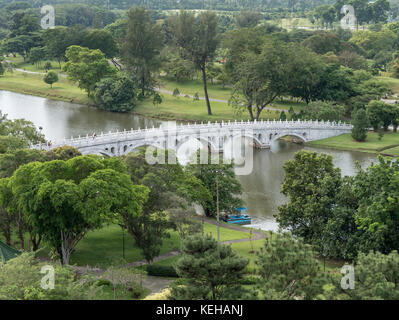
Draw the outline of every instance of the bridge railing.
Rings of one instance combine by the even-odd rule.
[[[68,145],[76,147],[93,146],[93,145],[111,143],[120,140],[128,140],[138,135],[143,135],[147,137],[151,136],[152,132],[155,136],[159,136],[159,132],[166,134],[169,132],[178,133],[185,132],[189,133],[193,130],[214,130],[219,128],[242,129],[246,129],[250,127],[254,129],[259,129],[267,127],[269,129],[295,128],[296,129],[322,128],[343,129],[351,129],[352,125],[344,122],[309,120],[285,121],[277,120],[262,120],[258,121],[257,120],[251,121],[236,121],[207,122],[182,124],[177,124],[176,127],[166,127],[162,126],[158,128],[153,127],[133,130],[134,129],[106,133],[102,133],[94,137],[91,135],[73,137],[59,141],[54,141],[50,147],[45,144],[42,144],[42,149],[49,149],[61,146]],[[31,148],[40,149],[40,144],[31,145]]]

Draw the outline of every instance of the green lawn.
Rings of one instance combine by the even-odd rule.
[[[42,61],[39,65],[23,61],[23,57],[19,55],[17,55],[17,57],[10,56],[6,58],[6,60],[11,61],[15,66],[17,68],[23,69],[28,71],[41,72],[45,72],[44,66],[47,61],[51,62],[52,68],[49,70],[61,71],[60,67],[58,62],[54,60],[46,60]],[[63,65],[63,63],[62,62],[61,65],[61,69]]]
[[[396,157],[399,157],[399,146],[396,147],[384,150],[383,153],[384,154]]]
[[[78,243],[76,250],[71,257],[71,264],[97,266],[105,266],[120,262],[123,256],[123,252],[122,231],[120,227],[116,225],[109,225],[99,230],[91,231]],[[139,247],[135,243],[131,235],[125,232],[125,260],[128,262],[138,261],[144,258]],[[163,254],[180,248],[180,239],[177,232],[171,230],[171,238],[165,238],[160,254]],[[220,228],[221,241],[247,238],[249,233],[222,228]],[[211,224],[204,223],[204,232],[211,234],[216,240],[217,234],[217,227]]]
[[[265,239],[260,239],[262,240],[256,240],[252,241],[252,247],[250,241],[244,242],[235,243],[231,245],[233,250],[239,254],[239,255],[248,259],[249,259],[249,263],[247,267],[247,271],[251,273],[253,273],[255,269],[256,251],[257,251],[264,245],[265,241]]]
[[[87,96],[86,92],[80,89],[75,85],[66,79],[59,76],[59,81],[53,84],[53,88],[50,88],[50,85],[44,83],[42,75],[30,74],[15,71],[12,73],[7,73],[3,76],[0,76],[0,89],[5,90],[45,97],[52,99],[85,104],[93,104],[92,100]]]
[[[97,266],[105,267],[112,264],[121,262],[123,257],[123,252],[122,231],[120,227],[116,225],[110,225],[99,230],[91,231],[80,241],[76,247],[76,251],[71,255],[71,264]],[[143,259],[143,256],[140,249],[135,243],[131,235],[125,232],[125,259],[127,262],[131,262]],[[178,249],[180,245],[180,241],[177,232],[172,231],[170,239],[165,239],[161,249],[161,254]]]
[[[161,80],[161,88],[173,92],[176,87],[181,94],[193,96],[197,93],[200,97],[204,96],[203,86],[202,81],[198,80],[189,80],[178,82],[169,79],[163,78]],[[208,80],[208,94],[211,99],[215,99],[228,101],[230,98],[232,92],[231,88],[226,86],[224,87],[220,84],[215,83],[213,84]],[[292,100],[286,99],[283,100],[277,99],[269,107],[288,110],[292,106],[295,111],[299,112],[307,103],[301,102],[297,102]],[[211,101],[211,106],[215,103]]]
[[[220,234],[220,239],[222,242],[225,241],[232,240],[249,238],[249,234],[248,232],[232,230],[233,229],[222,228],[225,223],[221,223]],[[217,238],[217,226],[208,223],[204,223],[204,234],[208,234],[212,235],[216,240]]]
[[[369,132],[367,138],[365,142],[358,142],[353,139],[350,133],[321,140],[309,142],[306,144],[310,146],[325,147],[344,150],[349,150],[365,152],[374,153],[391,153],[387,151],[395,147],[399,146],[399,133],[385,133],[381,140],[378,139],[378,134],[374,132]],[[397,149],[392,151],[397,152]]]
[[[178,88],[181,94],[185,94],[193,96],[196,92],[200,97],[204,96],[203,85],[201,81],[197,80],[189,80],[178,82],[169,79],[163,78],[161,80],[161,88],[168,90],[173,92],[175,88]],[[232,90],[232,89],[227,86],[223,88],[223,86],[219,84],[212,84],[211,81],[208,81],[207,86],[208,90],[208,94],[210,98],[224,100],[229,100]]]

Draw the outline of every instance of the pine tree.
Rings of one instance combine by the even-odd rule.
[[[195,235],[186,238],[182,247],[183,256],[176,264],[175,269],[179,276],[185,279],[183,285],[172,285],[169,299],[176,300],[185,299],[218,300],[223,299],[242,298],[247,294],[240,284],[240,279],[242,279],[245,273],[243,271],[248,264],[248,260],[239,256],[236,252],[233,251],[230,245],[218,245],[217,241],[209,235],[203,236],[199,235]]]

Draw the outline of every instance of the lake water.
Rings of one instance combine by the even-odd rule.
[[[155,120],[131,114],[121,114],[102,111],[93,107],[5,91],[0,91],[0,109],[3,114],[8,114],[9,119],[24,118],[33,122],[37,127],[42,126],[46,138],[55,141],[74,136],[105,132],[126,129],[135,129],[162,125],[163,121]],[[332,155],[336,166],[340,167],[344,175],[352,175],[356,173],[355,162],[359,161],[362,167],[367,167],[372,162],[376,162],[377,156],[358,152],[313,148],[284,141],[277,141],[268,149],[254,149],[252,174],[238,177],[242,184],[244,192],[243,197],[246,202],[248,213],[252,218],[254,226],[267,230],[277,230],[278,226],[273,216],[277,211],[278,206],[286,201],[285,197],[280,193],[281,184],[284,178],[284,173],[282,167],[285,161],[293,158],[295,152],[303,149],[326,153]]]

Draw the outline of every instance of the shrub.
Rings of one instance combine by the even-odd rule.
[[[172,266],[154,265],[148,265],[146,269],[148,274],[148,275],[153,276],[172,277],[178,277],[178,275],[175,270]]]
[[[104,279],[100,279],[96,281],[96,285],[100,287],[101,286],[106,286],[111,287],[113,286],[111,282],[108,280]]]

